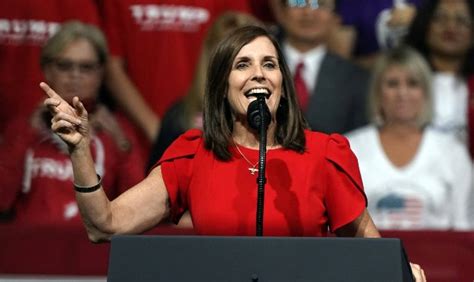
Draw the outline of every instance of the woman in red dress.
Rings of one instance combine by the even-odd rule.
[[[196,233],[207,235],[255,235],[256,187],[259,134],[247,123],[247,109],[257,93],[263,94],[271,115],[267,133],[267,177],[263,236],[325,236],[329,230],[340,236],[375,237],[380,236],[366,209],[366,200],[356,158],[351,151],[345,138],[339,135],[327,135],[308,130],[298,104],[290,74],[278,45],[264,28],[252,26],[239,28],[218,45],[210,61],[204,104],[203,130],[190,130],[173,143],[146,178],[113,201],[109,201],[104,193],[94,168],[89,149],[89,128],[86,110],[77,97],[70,105],[44,83],[40,85],[49,97],[44,101],[54,115],[52,129],[68,144],[73,166],[77,200],[91,241],[107,240],[114,234],[131,234],[140,233],[153,227],[163,219],[170,217],[176,222],[186,210],[190,211]],[[423,279],[421,271],[415,271],[418,276]]]

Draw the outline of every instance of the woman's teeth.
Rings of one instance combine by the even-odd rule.
[[[246,93],[246,97],[248,98],[255,97],[259,95],[265,95],[265,98],[268,98],[270,95],[270,93],[268,89],[264,88],[256,88],[252,89]]]

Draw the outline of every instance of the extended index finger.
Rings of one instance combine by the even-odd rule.
[[[58,99],[63,100],[48,84],[44,82],[41,82],[40,85],[39,85],[46,94],[48,97]]]

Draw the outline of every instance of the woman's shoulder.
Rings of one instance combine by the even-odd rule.
[[[427,127],[424,132],[426,140],[425,139],[424,145],[429,147],[429,148],[439,152],[443,155],[449,155],[453,156],[453,154],[468,154],[467,146],[459,138],[459,137],[452,133],[446,132],[441,131],[431,127]]]
[[[45,140],[45,136],[49,137],[51,134],[51,132],[47,126],[43,123],[35,125],[31,117],[22,116],[18,116],[9,120],[4,130],[1,135],[0,142],[3,145],[0,151],[5,153],[8,155],[13,150],[18,150],[23,151],[31,145]],[[3,160],[1,161],[6,161],[7,159]]]
[[[373,154],[375,148],[377,148],[378,136],[378,130],[376,126],[371,124],[372,125],[367,125],[351,131],[345,134],[345,135],[348,140],[350,144],[351,149],[358,155],[362,155]]]
[[[432,140],[437,142],[448,143],[458,144],[462,144],[461,140],[454,134],[452,132],[448,132],[440,130],[438,128],[430,126],[427,126],[424,131],[425,136],[426,136]]]
[[[174,141],[170,147],[174,149],[175,150],[177,150],[185,152],[192,152],[196,150],[201,143],[202,141],[203,136],[203,132],[201,130],[197,129],[189,129],[182,134]]]
[[[203,134],[202,130],[194,128],[186,131],[178,138],[178,140],[181,139],[187,141],[194,141],[202,139]]]
[[[336,133],[332,134],[327,134],[319,132],[306,132],[308,152],[322,152],[322,153],[327,165],[339,167],[338,168],[349,176],[358,187],[362,187],[362,181],[360,176],[358,163],[354,153],[353,152],[350,147],[348,139],[344,136]]]
[[[317,131],[313,131],[308,129],[305,132],[306,143],[308,147],[316,146],[320,147],[321,144],[326,144],[333,134],[329,134]]]
[[[321,148],[321,145],[324,145],[325,148],[334,146],[339,147],[337,146],[342,146],[344,147],[349,145],[349,143],[348,138],[341,134],[337,133],[333,133],[329,134],[315,131],[307,130],[305,132],[307,146],[312,147]]]
[[[201,130],[197,129],[190,129],[178,137],[168,148],[163,155],[160,161],[161,162],[184,157],[190,157],[195,155],[198,149],[202,143],[202,136],[203,134]]]
[[[307,149],[310,152],[318,151],[323,152],[326,158],[330,158],[336,154],[341,154],[352,153],[350,149],[349,143],[348,139],[344,136],[340,134],[336,133],[328,134],[320,132],[312,131],[307,130],[305,133],[306,137]]]

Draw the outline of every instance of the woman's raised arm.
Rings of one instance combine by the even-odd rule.
[[[109,201],[100,184],[100,179],[96,173],[94,163],[90,149],[90,134],[87,111],[78,97],[73,97],[72,106],[45,83],[41,83],[40,86],[48,96],[44,103],[53,115],[51,128],[68,146],[69,153],[73,168],[74,178],[74,185],[81,188],[76,190],[76,199],[90,240],[97,242],[109,239],[112,234],[136,234],[151,228],[169,214],[168,195],[159,166],[152,170],[150,174],[142,181],[122,194],[113,201]]]

